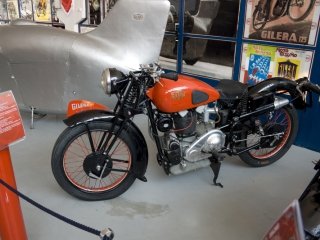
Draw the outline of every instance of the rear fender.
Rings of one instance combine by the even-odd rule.
[[[137,178],[141,178],[144,177],[147,168],[148,162],[148,150],[147,145],[145,139],[143,135],[137,126],[130,120],[125,124],[128,124],[124,128],[127,133],[132,139],[134,143],[134,147],[137,151],[136,164],[134,164],[133,172],[136,174]],[[68,118],[63,121],[67,126],[72,127],[80,124],[94,122],[92,121],[112,122],[115,116],[113,112],[109,111],[99,110],[89,110],[75,114]],[[120,117],[120,122],[123,121]]]
[[[297,83],[294,81],[279,77],[274,77],[276,78],[270,78],[259,83],[249,88],[249,95],[252,95],[263,92],[271,92],[284,91],[288,92],[293,100],[292,102],[294,106],[298,109],[302,109],[305,108],[306,104],[304,100],[303,101],[303,97],[302,93],[297,90]]]

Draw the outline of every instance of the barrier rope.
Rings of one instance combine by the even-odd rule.
[[[84,225],[66,217],[47,208],[42,205],[31,199],[14,188],[5,182],[1,179],[0,180],[0,184],[7,188],[9,190],[23,199],[32,205],[49,214],[56,218],[82,230],[98,236],[99,236],[101,240],[112,240],[114,236],[114,235],[113,231],[109,228],[107,228],[101,231],[99,231],[90,227]]]

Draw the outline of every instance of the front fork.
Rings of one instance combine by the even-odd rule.
[[[166,167],[165,166],[167,163],[166,159],[165,161],[165,156],[162,147],[161,142],[158,135],[158,132],[154,117],[154,113],[152,107],[151,101],[149,99],[146,103],[147,114],[150,122],[151,128],[151,133],[156,145],[158,151],[157,160],[159,164],[159,165],[163,165],[164,168],[166,173],[169,174],[169,169]]]

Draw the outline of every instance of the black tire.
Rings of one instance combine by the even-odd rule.
[[[133,166],[136,162],[136,150],[134,146],[133,141],[125,131],[122,131],[111,152],[108,157],[112,158],[108,162],[104,171],[102,166],[106,163],[106,156],[96,150],[103,133],[109,133],[112,126],[111,122],[92,122],[87,125],[91,134],[95,151],[93,151],[89,140],[89,136],[86,125],[82,124],[71,128],[67,128],[58,138],[53,149],[51,163],[53,175],[60,186],[67,192],[73,196],[80,199],[90,201],[105,200],[114,198],[122,194],[132,185],[136,178],[132,171]],[[112,170],[115,165],[116,168],[127,172],[121,172]],[[98,180],[96,176],[102,176]],[[116,126],[115,132],[118,129]]]
[[[296,2],[299,0],[292,0],[289,2],[288,13],[288,14],[291,20],[296,21],[300,21],[306,18],[309,14],[314,6],[315,0],[301,0],[305,3],[302,4],[302,6],[298,6]],[[296,15],[294,15],[294,11],[298,11],[299,10],[301,11]],[[307,1],[306,3],[304,2]],[[293,3],[294,2],[296,3]]]
[[[252,25],[255,30],[259,30],[263,29],[267,22],[269,14],[269,10],[266,10],[265,16],[261,19],[260,20],[258,19],[259,15],[260,14],[261,14],[262,9],[260,7],[256,7],[253,13],[252,21]]]
[[[296,111],[294,107],[289,105],[284,107],[273,112],[273,117],[269,120],[267,115],[263,115],[259,116],[259,120],[265,132],[265,135],[278,133],[283,132],[285,133],[278,140],[274,137],[258,139],[257,141],[249,141],[251,140],[257,140],[254,137],[250,139],[250,134],[247,137],[246,145],[248,147],[259,142],[262,147],[245,152],[239,155],[242,161],[249,165],[253,167],[261,167],[269,165],[275,162],[281,158],[289,149],[293,143],[296,137],[298,129],[298,116]],[[274,145],[270,146],[273,141]]]

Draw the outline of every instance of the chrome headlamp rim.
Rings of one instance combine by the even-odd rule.
[[[111,94],[111,77],[109,68],[108,68],[104,70],[102,75],[101,84],[103,88],[105,93],[110,96]]]

